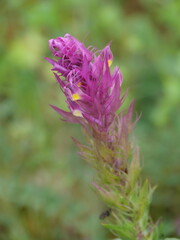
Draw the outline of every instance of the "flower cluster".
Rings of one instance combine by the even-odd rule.
[[[158,240],[158,232],[156,226],[152,221],[149,215],[149,206],[151,201],[151,197],[154,189],[150,187],[148,181],[143,182],[140,178],[141,167],[140,164],[139,148],[134,145],[130,136],[136,122],[132,123],[133,107],[133,100],[126,114],[122,110],[118,115],[116,112],[122,104],[124,96],[120,98],[122,78],[122,76],[117,66],[111,74],[110,68],[113,58],[109,44],[103,50],[99,51],[91,47],[85,48],[83,44],[67,33],[65,36],[49,40],[50,49],[57,60],[46,58],[53,66],[52,71],[54,72],[56,79],[65,95],[70,112],[67,112],[54,106],[51,106],[67,121],[75,123],[79,123],[83,126],[87,136],[87,145],[83,145],[76,140],[74,140],[80,150],[81,156],[97,170],[97,176],[93,184],[94,188],[107,206],[109,210],[99,216],[102,221],[106,217],[110,218],[103,225],[114,233],[114,234],[122,239],[131,240]]]
[[[54,73],[57,81],[60,85],[67,99],[67,102],[70,112],[66,112],[54,106],[51,106],[60,114],[61,114],[66,121],[84,124],[82,125],[90,124],[95,129],[97,129],[102,132],[106,132],[113,121],[116,110],[122,105],[122,97],[120,100],[120,88],[122,81],[122,76],[118,68],[115,68],[113,73],[110,72],[110,67],[113,57],[109,44],[102,51],[98,51],[90,46],[87,50],[83,44],[67,33],[64,37],[59,37],[55,39],[51,39],[49,42],[50,49],[55,57],[57,61],[47,58],[46,58],[53,66],[52,70]]]

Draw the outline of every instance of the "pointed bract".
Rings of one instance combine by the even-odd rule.
[[[46,58],[53,66],[52,70],[54,73],[57,81],[60,85],[67,99],[67,103],[70,110],[69,114],[64,112],[65,111],[55,109],[66,121],[75,122],[79,122],[79,117],[86,119],[87,123],[91,125],[91,127],[103,132],[106,132],[111,124],[115,116],[115,113],[122,103],[120,96],[120,88],[122,81],[122,76],[118,68],[116,67],[112,75],[110,72],[110,67],[113,57],[109,44],[103,50],[94,52],[95,51],[90,51],[80,42],[69,34],[64,35],[66,36],[49,40],[49,47],[56,59],[54,60]]]

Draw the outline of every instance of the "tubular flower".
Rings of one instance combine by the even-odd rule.
[[[83,44],[67,33],[64,37],[59,37],[55,39],[51,39],[49,42],[49,46],[51,51],[55,57],[57,61],[47,58],[46,58],[53,66],[52,70],[59,84],[67,99],[67,102],[70,112],[66,112],[54,106],[52,106],[66,121],[83,124],[85,126],[90,125],[92,128],[101,132],[106,132],[112,123],[115,116],[115,113],[122,103],[122,97],[120,100],[120,88],[122,81],[122,76],[118,67],[115,68],[111,75],[110,68],[113,58],[113,56],[108,44],[103,50],[94,52],[94,50],[89,50],[90,48],[86,48]]]

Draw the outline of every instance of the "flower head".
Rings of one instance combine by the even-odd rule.
[[[85,48],[83,44],[67,33],[64,37],[59,37],[55,39],[51,39],[49,42],[50,49],[56,58],[56,61],[48,58],[46,58],[53,66],[52,70],[54,73],[57,81],[60,85],[62,90],[67,98],[67,102],[70,112],[66,112],[54,106],[52,106],[58,113],[62,115],[65,120],[68,121],[88,125],[88,124],[99,131],[106,132],[114,119],[115,113],[122,103],[122,99],[120,99],[120,88],[122,81],[122,76],[118,68],[115,68],[113,73],[110,72],[110,67],[113,57],[109,44],[103,50],[95,52],[89,48]]]

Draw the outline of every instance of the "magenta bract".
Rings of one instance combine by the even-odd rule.
[[[106,132],[115,117],[115,113],[122,103],[122,99],[120,97],[120,88],[122,81],[122,76],[118,67],[115,68],[111,75],[110,68],[113,58],[113,56],[108,44],[103,50],[99,51],[89,50],[90,48],[86,48],[83,44],[67,33],[65,36],[52,39],[49,42],[50,49],[55,57],[55,60],[46,58],[53,66],[52,71],[53,71],[57,81],[60,85],[67,99],[67,102],[70,112],[66,112],[54,106],[51,106],[67,121],[86,125],[89,124],[94,128],[100,131]]]

